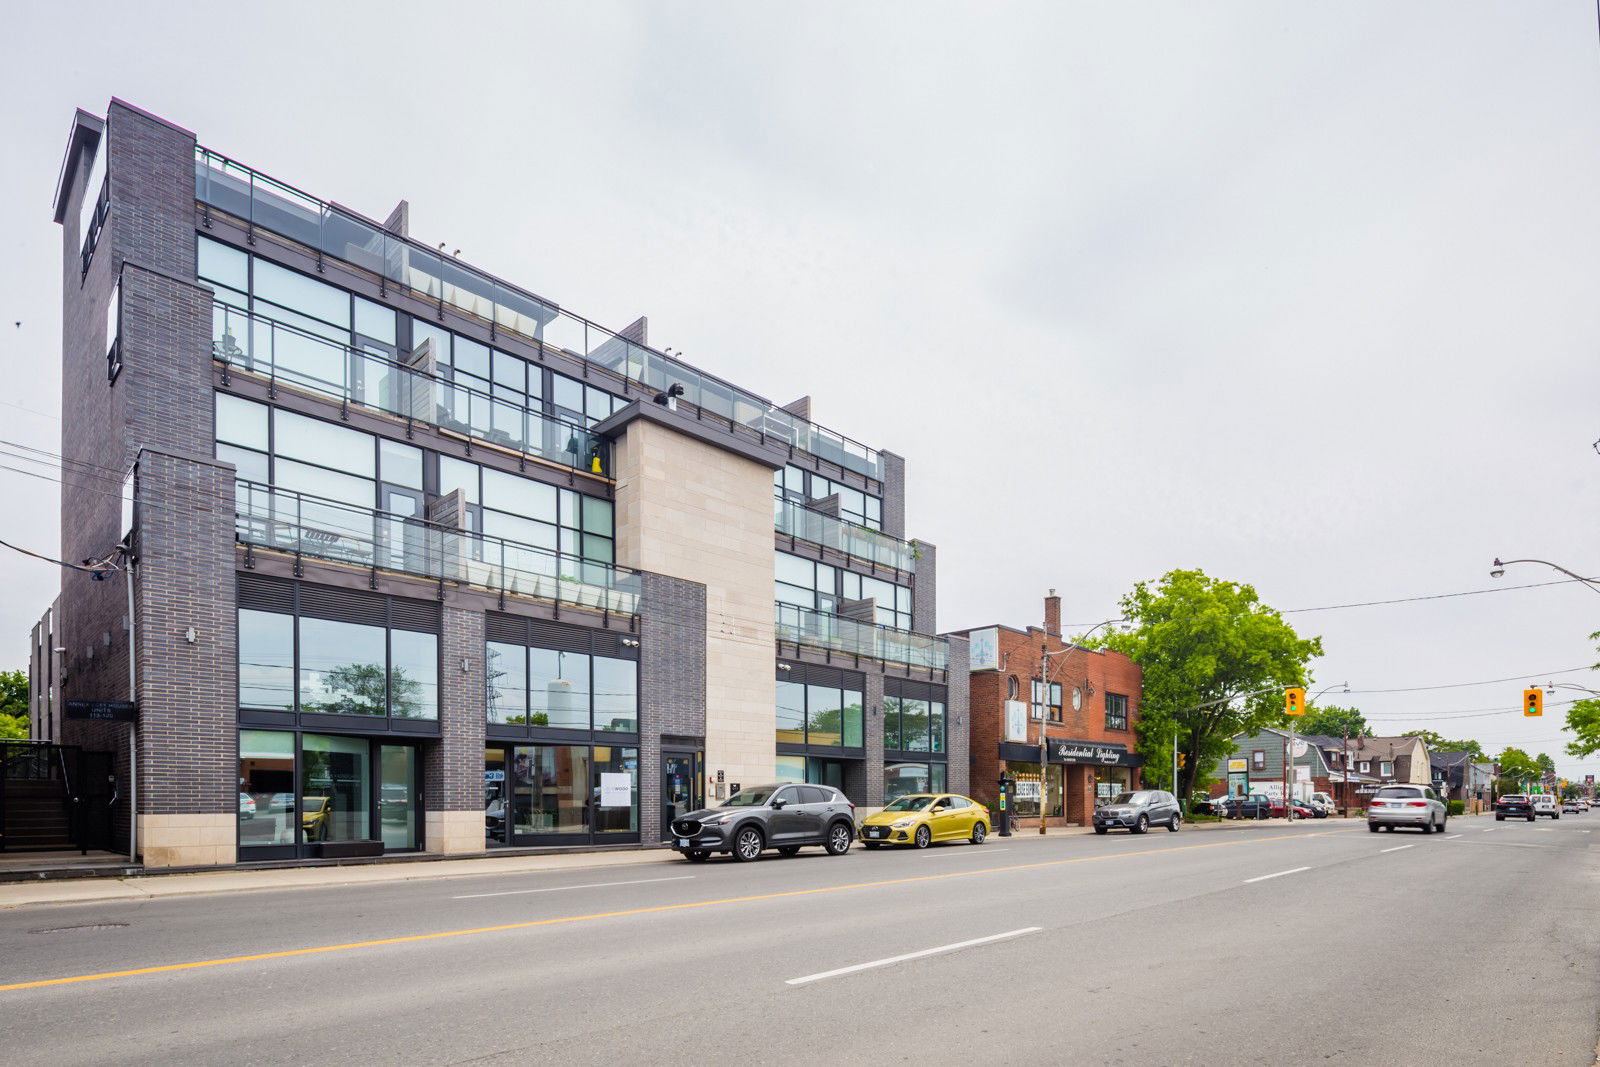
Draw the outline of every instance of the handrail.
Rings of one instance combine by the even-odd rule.
[[[236,539],[243,544],[370,568],[399,572],[486,589],[504,595],[525,596],[615,614],[637,616],[642,592],[642,572],[616,564],[593,561],[575,555],[451,527],[428,520],[345,503],[238,478],[236,482]]]
[[[195,199],[244,222],[253,234],[257,225],[315,250],[319,257],[326,255],[351,264],[436,302],[441,313],[447,305],[490,324],[491,330],[507,329],[540,345],[558,348],[587,364],[657,390],[683,385],[682,402],[881,482],[885,467],[880,453],[862,443],[800,417],[751,392],[565,310],[557,304],[497,278],[207,148],[195,146]]]
[[[946,639],[861,621],[775,601],[776,637],[778,641],[908,666],[943,672],[948,670],[949,645]]]
[[[266,316],[214,300],[212,355],[227,373],[237,371],[265,376],[272,391],[282,382],[309,389],[353,405],[368,408],[592,474],[606,475],[609,470],[609,443],[577,423],[498,398],[396,360],[326,338]]]
[[[60,770],[63,789],[63,797],[68,805],[68,814],[71,838],[80,848],[81,853],[86,854],[87,850],[81,817],[81,799],[72,788],[69,771],[66,764],[63,746],[55,745],[55,752]]]
[[[853,558],[909,574],[914,571],[918,551],[914,545],[891,535],[814,510],[795,501],[775,497],[775,530],[791,538],[827,547]]]

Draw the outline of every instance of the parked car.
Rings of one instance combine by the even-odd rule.
[[[990,824],[990,815],[986,807],[971,798],[953,794],[911,794],[899,797],[877,813],[860,821],[859,836],[866,848],[874,849],[883,844],[907,844],[917,848],[925,848],[937,841],[965,840],[977,845],[983,844]]]
[[[1531,800],[1527,795],[1519,794],[1507,794],[1500,797],[1495,803],[1495,816],[1497,821],[1504,821],[1507,817],[1524,818],[1529,822],[1534,822],[1535,816]]]
[[[1272,804],[1271,799],[1264,794],[1254,793],[1247,796],[1229,798],[1223,814],[1227,819],[1264,819],[1269,817]]]
[[[1330,794],[1320,792],[1316,792],[1311,795],[1309,802],[1312,807],[1317,809],[1324,815],[1332,815],[1338,808]]]
[[[1575,798],[1563,801],[1562,810],[1563,813],[1581,814],[1583,810],[1578,800]]]
[[[793,855],[806,845],[820,845],[831,855],[844,855],[856,835],[855,806],[840,791],[824,785],[778,783],[742,789],[716,807],[695,810],[672,821],[672,847],[692,862],[702,862],[714,853],[727,853],[740,862],[755,861],[767,848],[774,848],[784,855]]]
[[[1397,826],[1413,826],[1422,829],[1424,833],[1444,832],[1447,824],[1448,810],[1436,792],[1429,786],[1415,785],[1392,785],[1381,787],[1370,801],[1367,810],[1368,831],[1376,832],[1380,829],[1391,831]]]
[[[306,796],[304,800],[304,807],[301,814],[301,820],[305,841],[321,841],[327,838],[330,818],[333,806],[331,796]]]
[[[1535,794],[1532,798],[1532,806],[1535,816],[1547,816],[1553,819],[1559,819],[1560,812],[1554,796],[1550,794]]]
[[[254,818],[257,808],[255,801],[249,794],[241,791],[239,795],[238,805],[238,814],[241,819],[248,820]]]
[[[1328,813],[1320,811],[1312,806],[1309,801],[1294,799],[1291,804],[1295,818],[1303,819],[1326,818]],[[1273,800],[1269,809],[1271,817],[1284,817],[1286,810],[1283,800]]]
[[[1097,834],[1104,834],[1114,828],[1127,829],[1136,834],[1143,834],[1153,825],[1165,826],[1170,832],[1178,832],[1182,819],[1181,811],[1174,795],[1162,790],[1141,790],[1121,793],[1106,804],[1095,809],[1092,816],[1093,828]]]

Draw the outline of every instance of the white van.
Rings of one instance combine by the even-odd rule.
[[[1560,819],[1560,809],[1553,794],[1536,794],[1531,797],[1534,816],[1547,816],[1553,819]]]
[[[1313,807],[1331,814],[1336,811],[1336,805],[1333,799],[1328,793],[1316,792],[1310,795],[1308,803]]]

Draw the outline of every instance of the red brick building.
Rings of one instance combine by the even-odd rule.
[[[1044,626],[1022,630],[998,624],[958,632],[971,641],[970,710],[971,795],[998,812],[999,779],[1004,774],[1016,782],[1014,812],[1023,826],[1038,826],[1041,785],[1039,757],[1041,718],[1049,751],[1044,788],[1048,825],[1086,825],[1096,802],[1140,785],[1139,768],[1143,759],[1134,753],[1143,671],[1125,655],[1071,645],[1061,637],[1060,599],[1052,589],[1045,600]],[[1048,660],[1048,679],[1041,685],[1041,660]]]

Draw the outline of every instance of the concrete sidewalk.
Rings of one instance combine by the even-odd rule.
[[[574,870],[624,868],[682,862],[676,853],[665,848],[620,851],[500,856],[479,856],[448,860],[430,858],[416,862],[224,870],[141,875],[137,877],[65,879],[0,884],[0,910],[39,905],[145,900],[188,895],[337,887],[492,875],[557,873]],[[1281,830],[1290,825],[1281,819],[1186,823],[1181,833],[1243,832]],[[1091,827],[1052,828],[1042,838],[1035,829],[989,839],[1023,847],[1069,837],[1094,836]],[[1360,825],[1363,820],[1332,818],[1311,823],[1328,827]],[[1166,837],[1167,831],[1154,827],[1152,832]]]

